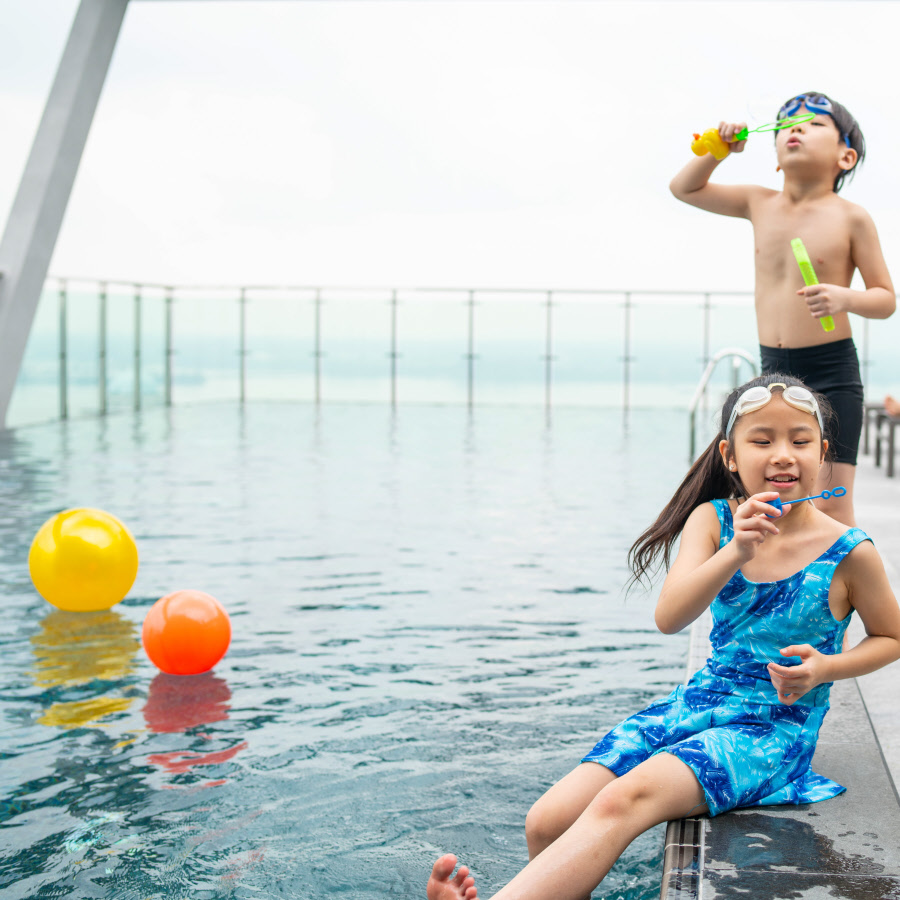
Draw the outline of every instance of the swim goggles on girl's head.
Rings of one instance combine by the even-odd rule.
[[[824,95],[818,94],[803,94],[795,97],[785,103],[778,112],[777,119],[781,120],[795,115],[804,104],[808,111],[818,114],[829,115],[834,119],[834,110],[832,101]],[[847,147],[851,147],[848,133],[842,133],[841,137]]]
[[[815,396],[807,389],[797,385],[788,386],[783,383],[774,383],[767,385],[758,385],[750,388],[740,395],[733,408],[725,432],[726,436],[730,434],[736,419],[740,416],[757,410],[765,406],[773,398],[772,390],[778,387],[782,388],[782,396],[785,402],[797,409],[816,416],[821,431],[824,435],[823,421]]]

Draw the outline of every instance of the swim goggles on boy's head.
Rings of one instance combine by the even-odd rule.
[[[829,115],[834,119],[834,108],[831,100],[824,95],[811,93],[798,95],[785,103],[778,112],[777,119],[781,120],[795,115],[804,104],[808,111],[818,114]],[[849,148],[850,140],[848,133],[842,133],[841,138]]]
[[[824,435],[824,428],[821,413],[817,402],[813,394],[806,388],[796,385],[787,386],[783,383],[773,383],[768,385],[758,385],[750,388],[740,395],[731,413],[725,433],[726,437],[730,434],[736,419],[740,416],[757,410],[765,406],[773,398],[772,390],[778,387],[782,388],[782,397],[786,403],[795,408],[816,416],[821,431]]]

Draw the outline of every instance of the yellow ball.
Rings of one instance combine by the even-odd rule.
[[[134,539],[122,522],[112,515],[101,510],[89,508],[79,508],[61,511],[42,525],[32,543],[29,554],[29,570],[36,589],[49,602],[60,609],[72,611],[94,611],[108,609],[123,599],[134,582],[138,568],[138,554]]]

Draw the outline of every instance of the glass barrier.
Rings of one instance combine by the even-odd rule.
[[[687,408],[710,356],[726,347],[741,348],[755,359],[758,354],[752,297],[747,293],[538,290],[229,286],[208,288],[49,279],[40,301],[8,415],[8,426],[176,403],[268,399],[316,402],[423,403]],[[900,376],[894,364],[898,327],[894,322],[854,322],[869,397],[900,391]],[[750,374],[749,365],[722,364],[711,380],[706,406],[697,413],[701,426],[727,390]]]

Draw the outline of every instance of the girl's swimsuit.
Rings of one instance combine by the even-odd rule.
[[[810,770],[818,732],[829,706],[830,683],[822,683],[790,705],[780,703],[766,667],[769,661],[788,666],[800,664],[800,657],[782,658],[780,648],[808,643],[824,654],[840,654],[850,615],[839,621],[834,618],[828,604],[829,589],[836,566],[859,543],[870,538],[859,528],[849,528],[820,557],[795,574],[775,582],[758,583],[747,580],[739,569],[712,602],[711,658],[687,683],[617,726],[582,760],[599,763],[621,776],[656,753],[667,752],[677,757],[693,770],[704,791],[711,816],[739,807],[817,802],[841,794],[846,788]],[[714,500],[720,524],[720,549],[734,537],[732,514],[727,500]]]

